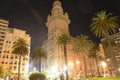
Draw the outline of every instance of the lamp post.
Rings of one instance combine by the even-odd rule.
[[[104,77],[106,77],[105,69],[106,65],[106,63],[107,62],[103,61],[101,63],[103,70],[104,73],[103,74]]]

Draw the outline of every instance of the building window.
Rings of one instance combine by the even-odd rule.
[[[1,50],[2,48],[3,47],[0,47]],[[1,51],[0,52],[1,54]]]
[[[25,57],[22,59],[25,60]]]
[[[16,64],[17,64],[17,62],[13,63]]]
[[[2,39],[0,39],[0,41],[5,41]]]
[[[9,51],[6,52],[9,53]]]
[[[8,58],[8,55],[5,57]]]
[[[11,56],[11,59],[13,59],[13,56]]]
[[[8,41],[5,42],[8,43]]]
[[[15,59],[17,59],[17,56],[15,56]]]
[[[5,58],[5,55],[3,55],[3,58]]]
[[[26,58],[26,62],[28,59],[29,58]]]
[[[4,64],[4,62],[1,63]]]
[[[13,62],[10,62],[10,64],[13,64]]]
[[[1,36],[1,38],[5,38],[5,36]]]
[[[6,51],[3,52],[6,53]]]
[[[14,66],[14,70],[16,70],[16,66]]]
[[[3,45],[3,43],[0,43],[0,45]]]

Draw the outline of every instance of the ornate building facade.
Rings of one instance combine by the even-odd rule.
[[[69,28],[70,20],[68,14],[63,10],[61,2],[59,0],[55,0],[57,1],[54,1],[52,9],[50,14],[48,15],[46,25],[48,28],[48,39],[44,42],[42,46],[45,50],[46,52],[47,50],[47,59],[44,61],[43,59],[42,68],[43,73],[46,69],[50,75],[51,77],[53,74],[53,77],[58,77],[61,73],[65,73],[65,69],[66,69],[64,65],[65,65],[64,56],[64,51],[63,46],[58,45],[57,41],[59,36],[64,33],[65,35],[66,33],[69,37],[74,38],[70,36],[69,32]],[[73,52],[73,48],[71,44],[68,44],[67,47],[67,58],[68,68],[67,68],[69,72],[70,78],[79,77],[80,79],[80,75],[82,77],[84,77],[85,71],[83,61],[83,57],[81,55],[77,54],[75,54],[74,50]],[[96,71],[96,64],[92,63],[95,61],[92,59],[87,59],[86,57],[86,63],[85,63],[87,67],[87,74],[91,73],[95,76],[97,72]]]
[[[46,66],[49,71],[49,73],[53,75],[58,74],[63,71],[64,65],[64,56],[63,51],[64,51],[62,46],[59,46],[57,42],[58,36],[59,36],[63,33],[68,34],[66,35],[70,36],[69,33],[69,26],[70,22],[69,17],[67,13],[63,11],[62,5],[60,1],[54,1],[52,11],[51,9],[51,14],[49,14],[47,20],[46,25],[48,28],[48,38],[43,44],[43,48],[47,51],[47,55],[48,54],[46,63],[45,67],[46,69]],[[71,49],[70,51],[70,47],[70,46],[66,48],[68,49],[69,47],[69,50],[67,50],[67,55],[68,54],[72,53]]]
[[[43,45],[43,48],[45,48],[48,54],[47,65],[50,71],[51,69],[52,71],[52,67],[55,71],[55,67],[57,71],[59,69],[57,68],[63,66],[63,65],[62,63],[64,59],[63,58],[63,50],[61,50],[57,44],[57,39],[59,35],[60,37],[61,33],[67,33],[69,36],[69,25],[70,21],[66,12],[65,15],[61,6],[61,3],[59,1],[55,1],[53,4],[53,7],[51,11],[51,12],[50,16],[49,14],[47,20],[46,25],[48,28],[48,40],[45,41]]]
[[[42,72],[43,72],[47,71],[49,74],[50,75],[46,77],[51,77],[56,78],[54,77],[59,77],[60,74],[63,73],[65,74],[65,67],[64,54],[64,50],[63,46],[59,45],[57,41],[58,41],[58,37],[62,35],[60,34],[66,34],[70,37],[74,39],[75,38],[70,36],[69,28],[70,20],[68,14],[63,10],[61,2],[59,0],[55,0],[52,7],[51,13],[48,15],[46,25],[48,29],[48,39],[45,41],[44,42],[42,46],[47,52],[47,59],[42,59]],[[78,55],[75,51],[74,53],[73,47],[71,43],[70,43],[68,44],[67,45],[67,51],[66,49],[67,57],[67,62],[68,67],[67,67],[70,79],[71,78],[76,78],[85,77],[85,69],[84,64],[83,57],[80,52]],[[89,59],[87,55],[85,58],[86,74],[91,77],[99,76],[98,75],[97,66],[99,67],[99,71],[101,76],[103,75],[104,71],[108,71],[106,66],[103,71],[103,67],[100,61],[97,65],[95,62],[95,59],[93,58]],[[104,51],[101,45],[100,44],[100,48],[101,50],[96,54],[99,54],[105,57],[104,55]]]

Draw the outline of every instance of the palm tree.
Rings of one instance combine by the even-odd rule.
[[[85,35],[81,34],[79,37],[78,35],[74,42],[73,47],[74,47],[74,51],[78,52],[79,54],[80,52],[83,58],[84,69],[85,73],[84,71],[85,75],[85,79],[87,76],[87,72],[86,68],[87,70],[86,66],[87,67],[85,63],[86,59],[87,56],[90,49],[92,45],[91,44],[91,40],[89,40],[89,37]]]
[[[21,58],[26,56],[26,54],[27,56],[29,52],[28,47],[29,45],[25,42],[27,41],[22,38],[18,38],[20,39],[17,39],[17,41],[15,41],[13,46],[12,49],[13,47],[12,53],[18,56],[19,58],[18,71],[18,80],[19,80],[20,76],[20,71],[21,65],[20,67],[21,63]]]
[[[39,72],[41,72],[41,59],[43,58],[47,58],[46,52],[39,46],[37,47],[33,50],[33,51],[31,55],[32,59],[35,60],[39,61]]]
[[[58,44],[59,44],[63,46],[64,50],[64,55],[65,65],[68,69],[67,57],[66,46],[69,41],[70,41],[70,37],[66,34],[61,34],[58,38],[58,42],[57,40]],[[66,80],[69,80],[68,71],[67,69],[66,72]]]
[[[93,43],[93,46],[90,50],[90,54],[88,56],[89,58],[93,58],[95,61],[96,66],[97,70],[98,77],[99,75],[100,77],[100,74],[98,64],[98,59],[97,61],[98,57],[98,54],[97,53],[100,49],[99,50],[99,45],[98,45],[95,43]]]
[[[96,36],[105,38],[106,42],[107,40],[107,44],[111,49],[111,43],[109,39],[109,35],[115,33],[116,32],[119,25],[118,24],[118,16],[113,16],[113,14],[111,13],[106,14],[106,11],[101,11],[97,13],[96,13],[94,18],[93,16],[92,22],[90,26],[91,27],[91,31],[93,31],[93,34],[97,35]],[[115,57],[115,54],[111,52],[113,51],[110,51],[111,56],[113,65],[114,65],[114,70],[116,75],[119,75],[119,71],[117,65]]]

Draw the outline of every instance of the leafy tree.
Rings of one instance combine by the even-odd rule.
[[[47,58],[47,55],[45,51],[39,46],[37,47],[33,50],[33,51],[31,55],[32,59],[35,60],[39,61],[39,72],[41,72],[41,59],[43,58]]]
[[[93,34],[97,35],[96,36],[105,38],[106,42],[107,40],[107,44],[111,49],[111,43],[109,39],[109,35],[115,33],[117,30],[119,25],[118,24],[118,16],[113,16],[113,14],[112,13],[108,13],[107,15],[106,11],[101,11],[95,14],[95,17],[92,18],[92,22],[90,26],[91,27],[91,31],[93,31]],[[112,60],[112,63],[114,67],[114,71],[116,75],[119,75],[119,71],[117,65],[115,57],[115,56],[114,52],[113,54],[111,50],[110,52]]]
[[[29,80],[46,80],[46,76],[44,74],[40,73],[33,73],[29,76]]]
[[[20,39],[17,39],[14,43],[13,47],[11,48],[13,48],[12,53],[18,56],[19,58],[18,72],[18,80],[19,80],[20,76],[20,71],[21,65],[20,67],[21,63],[21,58],[26,56],[26,54],[27,56],[29,52],[28,48],[28,44],[25,42],[27,41],[22,38],[18,38]]]
[[[86,71],[87,67],[86,69],[86,63],[85,65],[86,58],[88,55],[90,48],[92,47],[91,40],[89,40],[89,37],[85,35],[81,34],[79,37],[78,35],[74,42],[73,47],[74,47],[74,51],[75,51],[81,54],[83,58],[84,70],[85,68],[84,72],[85,70],[85,77],[87,77],[87,69]]]
[[[65,66],[68,67],[67,58],[67,54],[66,49],[67,51],[67,45],[70,40],[70,37],[66,34],[62,34],[58,37],[58,41],[57,41],[59,45],[62,45],[64,50],[64,54]],[[66,72],[66,80],[69,80],[68,71],[67,69]]]
[[[11,72],[9,69],[5,68],[2,66],[0,66],[0,78],[4,78],[10,74]]]
[[[0,66],[0,76],[1,78],[5,76],[4,70],[3,66]]]

